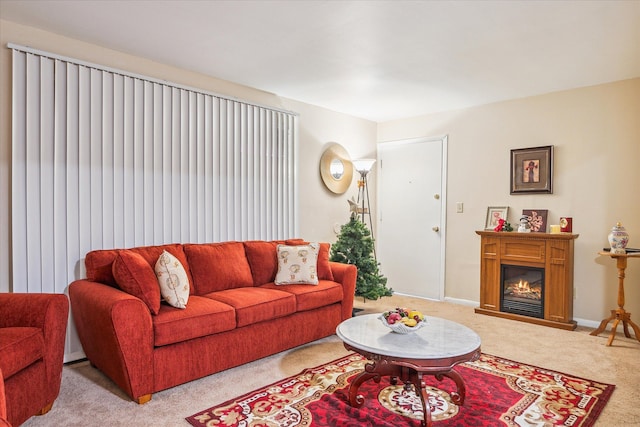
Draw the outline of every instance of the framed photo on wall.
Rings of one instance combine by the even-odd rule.
[[[485,224],[485,230],[493,230],[498,224],[498,219],[503,219],[507,222],[508,211],[508,207],[488,207],[487,212]]]
[[[552,193],[553,173],[553,146],[542,146],[533,148],[511,149],[511,156],[510,194]]]

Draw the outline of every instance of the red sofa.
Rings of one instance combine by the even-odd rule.
[[[68,289],[74,321],[85,353],[90,362],[112,380],[136,402],[146,403],[153,393],[334,334],[337,325],[352,315],[357,270],[355,266],[329,262],[329,245],[324,243],[320,247],[317,267],[318,285],[274,285],[274,279],[278,269],[277,244],[286,242],[264,241],[248,241],[204,244],[176,244],[133,248],[125,251],[139,253],[152,267],[164,250],[176,257],[184,267],[190,284],[188,302],[185,309],[175,308],[163,302],[159,307],[145,303],[151,299],[148,294],[135,296],[120,289],[113,275],[113,262],[123,250],[99,250],[88,253],[85,260],[87,279],[73,282]],[[286,244],[302,244],[299,239]]]
[[[0,426],[11,425],[17,427],[32,416],[45,414],[50,410],[59,393],[61,383],[65,340],[68,320],[69,304],[67,296],[63,294],[49,294],[1,293],[0,298]]]

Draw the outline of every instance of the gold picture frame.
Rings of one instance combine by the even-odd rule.
[[[553,146],[542,146],[533,148],[511,149],[511,179],[510,194],[527,194],[542,193],[553,194]]]

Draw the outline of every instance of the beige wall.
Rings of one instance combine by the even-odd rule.
[[[347,193],[339,196],[332,193],[323,186],[319,171],[319,162],[324,148],[332,142],[337,142],[344,146],[353,158],[376,155],[376,124],[372,122],[286,99],[265,92],[110,50],[94,45],[6,21],[0,19],[0,276],[0,293],[12,290],[10,230],[11,194],[10,178],[11,148],[11,50],[6,47],[7,43],[14,43],[78,59],[205,90],[219,94],[297,112],[300,116],[299,123],[299,205],[300,209],[299,222],[300,237],[311,240],[335,242],[334,225],[347,222],[349,213],[347,199],[357,194],[355,179]]]
[[[610,228],[620,220],[630,233],[630,247],[640,247],[640,78],[603,85],[492,104],[463,110],[384,123],[378,126],[378,142],[417,137],[448,134],[446,297],[474,301],[479,301],[479,237],[473,231],[483,229],[487,206],[510,206],[509,220],[516,224],[523,209],[549,209],[549,224],[557,224],[560,216],[573,216],[574,232],[581,235],[575,242],[575,291],[574,318],[596,321],[607,317],[610,309],[617,306],[617,273],[612,259],[597,256],[597,251],[608,245],[607,236]],[[554,190],[552,195],[509,195],[510,149],[541,146],[553,145],[555,155]],[[626,309],[640,317],[640,259],[630,260],[626,275]],[[455,202],[464,202],[464,213],[456,213]]]

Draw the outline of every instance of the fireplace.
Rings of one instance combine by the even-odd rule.
[[[544,318],[544,268],[503,264],[501,266],[501,299],[500,303],[501,311],[507,313],[511,313],[538,318]]]
[[[568,233],[535,233],[497,232],[484,230],[476,232],[481,238],[480,281],[480,306],[475,308],[475,312],[515,320],[570,330],[574,330],[578,324],[573,319],[573,263],[574,241],[579,235]]]

